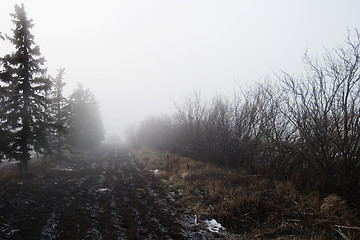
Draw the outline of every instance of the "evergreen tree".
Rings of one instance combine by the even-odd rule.
[[[49,112],[51,116],[51,128],[49,132],[49,138],[50,144],[49,149],[51,153],[55,150],[57,157],[58,161],[62,156],[62,152],[64,149],[68,149],[69,143],[69,116],[70,118],[69,105],[67,99],[63,95],[63,89],[65,85],[63,81],[65,70],[63,68],[58,70],[58,73],[56,77],[52,79],[51,99],[51,103],[49,106]]]
[[[10,152],[10,148],[9,146],[10,142],[9,137],[10,139],[10,133],[6,128],[6,119],[2,117],[1,116],[4,116],[5,114],[3,110],[4,108],[4,102],[7,98],[7,95],[4,87],[1,83],[1,82],[5,81],[5,74],[2,68],[2,58],[0,58],[0,158],[0,163]],[[1,31],[0,33],[0,39],[5,40],[4,36],[3,38]]]
[[[46,136],[45,132],[48,118],[45,113],[45,108],[47,103],[46,92],[50,87],[50,81],[45,75],[47,70],[42,67],[46,60],[41,56],[39,47],[34,43],[34,36],[29,32],[33,25],[32,20],[28,19],[23,5],[15,5],[15,12],[11,14],[12,20],[15,25],[13,32],[13,37],[6,37],[14,46],[16,51],[3,57],[2,62],[3,68],[1,76],[1,83],[6,94],[2,99],[1,119],[2,129],[11,135],[9,146],[11,149],[10,157],[14,158],[22,163],[22,172],[27,174],[28,166],[32,150],[40,154],[46,146]]]
[[[103,125],[100,113],[97,102],[93,93],[79,85],[79,86],[71,95],[69,100],[70,102],[71,113],[70,120],[70,127],[72,138],[74,142],[74,147],[77,152],[87,152],[92,150],[98,146],[104,138],[104,132]]]

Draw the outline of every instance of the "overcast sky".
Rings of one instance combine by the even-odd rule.
[[[107,136],[114,134],[122,135],[127,126],[136,123],[150,115],[155,115],[173,112],[173,101],[181,102],[184,97],[195,90],[200,90],[207,97],[219,92],[230,97],[239,86],[243,87],[266,78],[274,78],[273,73],[284,71],[293,74],[299,74],[303,68],[302,58],[306,49],[314,56],[321,56],[325,48],[331,49],[344,42],[348,30],[360,29],[360,0],[354,0],[261,0],[217,0],[130,0],[126,1],[116,0],[88,1],[76,0],[34,0],[24,1],[0,0],[0,32],[10,34],[13,27],[9,13],[14,12],[14,4],[24,2],[28,17],[34,20],[33,34],[36,42],[47,61],[48,72],[53,76],[59,68],[66,68],[65,82],[67,96],[80,82],[94,93],[100,105]],[[2,40],[0,46],[0,56],[13,50]]]

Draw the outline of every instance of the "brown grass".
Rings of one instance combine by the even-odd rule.
[[[330,196],[324,199],[320,197],[319,193],[303,194],[298,191],[294,185],[289,182],[273,181],[262,176],[252,175],[242,169],[230,170],[206,163],[197,161],[171,153],[146,149],[132,153],[140,168],[144,171],[158,169],[160,173],[156,175],[169,190],[181,192],[180,202],[190,209],[201,219],[210,219],[214,218],[225,226],[229,231],[239,234],[241,239],[338,239],[342,238],[333,226],[341,223],[347,225],[354,221],[358,222],[354,215],[344,214],[349,212],[347,204],[336,196]],[[347,233],[350,240],[360,236],[360,231],[353,230]]]
[[[349,212],[349,209],[345,200],[344,200],[340,197],[334,194],[332,194],[323,199],[322,203],[320,207],[320,212],[329,216],[340,215],[347,215],[345,214]]]
[[[37,159],[35,160],[31,160],[29,163],[29,173],[25,178],[28,179],[38,178],[42,176],[44,171],[43,170],[50,168],[54,168],[58,166],[60,162],[49,161],[45,161],[41,159]],[[0,168],[0,184],[5,181],[14,181],[23,180],[24,178],[24,177],[21,173],[19,162],[11,162],[8,164]]]

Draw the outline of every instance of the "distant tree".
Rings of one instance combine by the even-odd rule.
[[[150,117],[143,121],[138,127],[134,136],[137,141],[136,144],[139,144],[143,146],[148,146],[157,149],[165,150],[163,149],[173,150],[174,143],[173,132],[173,118],[165,115],[160,117]]]
[[[49,149],[50,153],[56,152],[56,157],[58,160],[61,159],[63,150],[68,149],[70,143],[69,132],[70,109],[68,101],[63,95],[63,89],[65,85],[63,81],[65,69],[61,68],[63,69],[59,69],[56,77],[52,79],[52,87],[50,95],[51,102],[49,105],[48,110],[51,117],[50,121],[51,127],[48,134],[50,144]]]
[[[14,46],[16,50],[14,53],[6,55],[2,58],[2,62],[3,68],[1,76],[1,84],[6,95],[1,98],[2,102],[1,115],[0,113],[2,127],[1,130],[6,132],[11,135],[9,145],[11,151],[7,152],[11,157],[21,161],[21,163],[23,173],[27,173],[28,169],[28,163],[30,159],[30,155],[32,151],[41,153],[45,144],[46,137],[45,133],[47,118],[44,110],[47,103],[45,92],[50,88],[50,80],[45,76],[47,70],[41,67],[46,60],[41,56],[39,47],[34,44],[34,37],[29,31],[33,27],[32,20],[28,19],[23,5],[15,5],[15,12],[11,14],[15,27],[13,30],[13,37],[6,37]]]
[[[130,125],[126,130],[126,141],[129,146],[135,149],[138,149],[139,147],[139,141],[136,135],[136,130],[135,125]]]
[[[103,125],[99,109],[97,102],[93,93],[79,85],[79,86],[71,95],[69,99],[70,105],[70,129],[72,138],[74,142],[74,149],[79,152],[85,152],[90,151],[97,147],[101,142],[104,138],[104,132]]]

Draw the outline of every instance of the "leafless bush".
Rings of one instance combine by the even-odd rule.
[[[231,100],[222,96],[216,96],[206,102],[197,91],[182,103],[176,106],[176,114],[172,117],[146,120],[140,127],[137,135],[138,141],[157,148],[174,151],[231,168],[242,166],[253,172],[269,176],[274,179],[289,181],[301,190],[313,190],[328,194],[335,193],[354,203],[360,200],[360,165],[359,160],[360,144],[360,35],[357,31],[354,37],[348,35],[345,46],[327,52],[323,59],[311,59],[307,53],[304,58],[306,70],[304,77],[296,78],[286,73],[281,74],[278,84],[267,82],[259,84],[252,90],[237,95]]]
[[[204,150],[205,142],[204,127],[205,125],[207,110],[206,102],[202,99],[200,92],[194,92],[192,95],[185,99],[184,104],[176,106],[177,110],[175,117],[178,125],[179,131],[179,139],[178,137],[180,147],[179,148],[180,151],[184,152],[184,151],[193,156],[203,156],[205,153],[205,148]]]
[[[357,31],[354,39],[349,33],[346,43],[346,48],[340,47],[327,53],[321,60],[313,60],[306,54],[304,59],[306,66],[306,77],[298,79],[286,74],[281,78],[283,93],[282,101],[284,105],[283,113],[295,129],[294,136],[298,142],[294,147],[294,155],[301,154],[304,161],[303,165],[314,180],[308,185],[327,192],[337,192],[351,200],[360,199],[359,188],[360,165],[359,160],[360,127],[359,123],[360,91],[360,74],[359,70],[360,64],[360,36]]]
[[[213,97],[213,99],[207,113],[204,125],[204,134],[205,140],[204,144],[207,158],[212,159],[214,163],[230,166],[232,165],[232,151],[233,135],[232,131],[233,119],[233,110],[231,104],[227,98],[219,96]]]

